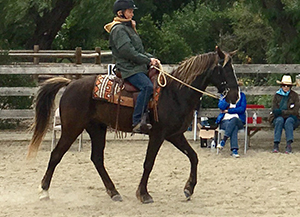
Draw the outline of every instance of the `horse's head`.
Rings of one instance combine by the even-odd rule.
[[[224,96],[226,96],[226,101],[229,103],[236,103],[239,97],[238,92],[239,91],[238,86],[237,79],[233,68],[232,61],[232,57],[236,52],[236,51],[228,53],[223,51],[218,47],[216,47],[216,51],[219,57],[219,60],[217,65],[213,68],[212,73],[210,81],[212,84],[218,88],[218,92],[222,94]]]
[[[238,86],[236,77],[233,69],[232,62],[232,57],[236,51],[228,53],[224,52],[218,47],[216,47],[216,52],[211,52],[204,54],[194,56],[182,62],[177,69],[174,70],[171,74],[179,80],[187,84],[195,87],[204,91],[210,82],[211,83],[218,88],[218,92],[226,96],[227,102],[231,103],[235,103],[238,98]],[[183,85],[181,83],[177,82],[180,89]]]

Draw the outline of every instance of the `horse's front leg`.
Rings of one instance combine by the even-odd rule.
[[[86,130],[89,134],[91,139],[92,147],[91,159],[101,178],[106,188],[106,193],[110,196],[112,200],[117,201],[122,201],[122,198],[118,191],[117,191],[104,166],[104,152],[106,136],[107,127],[103,125],[94,122],[89,124],[88,128]]]
[[[144,163],[144,170],[140,183],[136,192],[137,197],[141,202],[145,204],[154,202],[152,197],[151,196],[148,192],[147,187],[149,176],[153,168],[154,163],[158,152],[164,139],[160,137],[162,136],[152,134],[151,136],[150,134],[149,141],[146,156]]]
[[[198,158],[196,152],[195,152],[187,141],[184,135],[183,134],[180,134],[166,139],[170,142],[188,157],[190,161],[191,166],[190,175],[186,184],[184,188],[184,193],[187,199],[189,200],[194,192],[195,185],[197,184],[197,170]]]

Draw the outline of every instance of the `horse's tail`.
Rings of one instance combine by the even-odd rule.
[[[43,138],[46,134],[49,122],[52,109],[53,109],[55,96],[61,88],[66,86],[72,81],[66,78],[60,77],[56,77],[47,80],[42,86],[39,90],[37,95],[35,109],[35,119],[32,128],[34,132],[28,148],[28,153],[27,158],[35,157]]]

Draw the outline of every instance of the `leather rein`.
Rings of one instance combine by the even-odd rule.
[[[151,66],[160,72],[158,76],[157,81],[160,87],[165,87],[167,83],[166,79],[166,75],[167,76],[180,83],[190,88],[191,89],[216,99],[217,99],[221,98],[212,93],[207,91],[203,91],[188,84],[184,82],[173,76],[167,72],[162,69],[162,65],[160,63],[159,68],[155,66]],[[225,97],[226,97],[230,89],[231,88],[226,88],[222,94],[224,98]],[[163,82],[159,81],[161,80],[162,77]]]

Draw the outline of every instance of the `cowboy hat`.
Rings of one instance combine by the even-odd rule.
[[[292,79],[290,75],[283,75],[283,76],[281,81],[277,80],[276,82],[279,84],[284,85],[291,85],[291,86],[296,84],[296,82],[294,82],[293,84]]]

